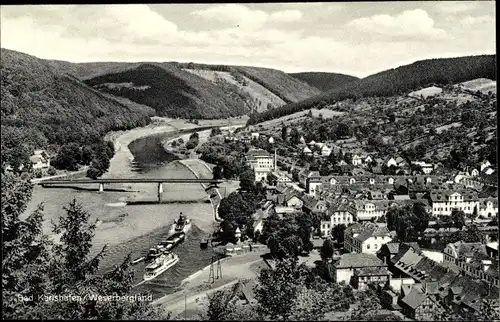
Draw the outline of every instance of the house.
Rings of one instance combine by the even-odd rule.
[[[358,155],[359,154],[354,154],[352,158],[352,165],[357,166],[358,166],[363,164],[363,160],[362,156]]]
[[[309,146],[314,147],[316,143],[314,140],[311,140],[308,144]]]
[[[363,161],[365,164],[369,164],[373,162],[373,161],[372,157],[368,155],[368,156],[365,157]]]
[[[456,191],[451,191],[447,190],[443,191],[432,191],[430,194],[430,199],[432,210],[432,215],[434,216],[451,215],[453,209],[458,209],[463,211],[467,214],[472,214],[475,207],[479,204],[479,200],[477,192],[470,190],[458,190]]]
[[[498,199],[496,198],[480,198],[478,204],[478,215],[484,218],[498,217]]]
[[[259,139],[259,137],[260,133],[258,132],[252,132],[251,134],[251,138],[252,140]]]
[[[487,175],[493,175],[491,174],[495,173],[495,169],[494,171],[492,168],[488,168],[484,170],[483,173]]]
[[[343,224],[347,226],[355,222],[356,221],[354,208],[353,203],[345,198],[341,198],[332,203],[327,211],[326,216],[327,220],[322,220],[320,223],[320,230],[322,236],[329,236],[332,228],[338,225]]]
[[[391,259],[398,254],[399,254],[400,250],[400,245],[406,245],[401,248],[408,247],[412,247],[418,250],[420,250],[420,248],[416,242],[407,242],[403,243],[399,242],[389,242],[382,245],[382,246],[377,253],[377,257],[381,259],[382,261],[390,266],[391,266]]]
[[[380,296],[380,300],[382,308],[397,311],[401,311],[401,307],[398,303],[398,295],[392,291],[390,290],[384,290]]]
[[[306,141],[305,140],[303,136],[301,136],[299,140],[300,143],[305,144]]]
[[[324,156],[328,156],[332,153],[332,149],[328,146],[327,145],[323,145],[321,148],[321,155]]]
[[[480,165],[480,171],[483,172],[483,170],[484,170],[492,166],[492,165],[488,160],[484,160]]]
[[[336,283],[345,282],[346,284],[350,284],[357,288],[359,287],[364,288],[366,287],[367,283],[371,282],[382,283],[384,284],[390,281],[390,273],[387,269],[387,265],[385,264],[373,254],[357,253],[349,253],[345,254],[342,254],[338,260],[334,262],[334,279]]]
[[[304,146],[303,152],[305,155],[312,156],[313,152],[312,154],[311,148],[310,150],[307,146],[305,148]]]
[[[487,255],[495,260],[498,260],[499,256],[499,251],[498,242],[490,242],[492,243],[488,243],[486,246]]]
[[[30,158],[31,164],[32,162],[33,169],[40,169],[49,168],[50,166],[50,159],[48,155],[45,150],[35,150],[33,155]]]
[[[439,294],[438,287],[439,287],[438,282],[425,282],[423,283],[413,284],[408,287],[402,287],[401,293],[402,295],[399,302],[401,306],[403,314],[411,319],[427,321],[434,320],[434,317],[445,311],[440,303],[438,295]]]
[[[392,166],[397,167],[398,165],[397,161],[393,158],[392,157],[388,159],[385,163],[387,167],[391,167]]]
[[[424,174],[428,174],[432,173],[434,169],[434,165],[433,164],[421,161],[413,161],[412,164],[417,165],[421,167],[422,171]]]
[[[461,241],[447,245],[444,251],[444,261],[450,263],[455,264],[463,274],[479,279],[483,280],[499,288],[499,282],[498,261],[494,261],[487,253],[486,245],[479,243],[466,243],[462,241]]]
[[[480,172],[478,169],[475,168],[471,170],[471,176],[475,177],[479,176]]]
[[[376,254],[378,250],[382,247],[382,245],[391,241],[392,237],[386,225],[384,224],[377,224],[370,222],[361,222],[363,223],[358,223],[351,226],[347,227],[344,233],[344,249],[350,252]]]
[[[326,212],[328,208],[328,203],[324,200],[318,200],[310,196],[306,195],[304,195],[303,197],[302,195],[303,205],[302,210],[305,212],[309,213],[313,213],[322,212],[322,213]]]

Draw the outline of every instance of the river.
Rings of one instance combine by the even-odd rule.
[[[35,187],[32,200],[27,208],[32,211],[40,202],[44,202],[44,231],[50,232],[50,220],[56,220],[63,212],[62,207],[66,205],[74,198],[91,214],[91,220],[100,220],[93,241],[92,255],[96,254],[104,245],[108,245],[105,257],[101,260],[100,271],[103,272],[118,264],[130,253],[133,259],[145,255],[149,248],[154,246],[169,233],[173,222],[181,212],[193,220],[192,229],[187,234],[186,240],[173,251],[179,255],[180,262],[165,273],[151,281],[136,287],[135,291],[141,292],[150,291],[155,299],[175,291],[183,279],[187,277],[210,264],[212,254],[210,250],[200,250],[199,240],[213,231],[214,224],[212,207],[201,184],[164,184],[163,199],[173,203],[159,205],[152,202],[158,197],[156,184],[142,183],[117,185],[113,188],[126,188],[129,192],[113,191],[106,191],[102,193],[64,188],[47,188]],[[111,161],[110,171],[105,177],[126,177],[149,178],[154,177],[177,178],[195,178],[191,171],[176,161],[176,157],[165,151],[161,143],[167,139],[179,136],[178,132],[172,132],[152,135],[133,140],[117,142],[117,153]],[[144,271],[144,263],[133,266],[135,283],[141,282]],[[132,200],[143,204],[126,204]],[[131,153],[133,158],[127,157]]]

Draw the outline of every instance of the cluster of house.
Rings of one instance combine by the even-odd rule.
[[[345,248],[351,252],[333,258],[334,276],[335,281],[349,283],[355,288],[365,289],[371,282],[385,289],[382,293],[381,300],[384,309],[401,312],[409,318],[419,320],[434,320],[436,315],[450,308],[472,312],[480,312],[489,309],[499,312],[498,243],[485,244],[459,242],[447,245],[444,254],[444,260],[438,261],[428,258],[416,243],[406,243],[392,242],[392,237],[385,224],[359,223],[345,229]]]

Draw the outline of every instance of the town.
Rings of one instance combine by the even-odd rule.
[[[251,234],[254,240],[266,243],[262,236],[270,219],[276,216],[282,220],[289,220],[295,216],[312,215],[315,219],[309,239],[313,249],[320,250],[329,246],[335,251],[322,261],[333,267],[332,282],[344,283],[361,290],[371,287],[377,290],[382,308],[391,316],[420,320],[435,320],[439,314],[458,312],[469,314],[484,312],[499,312],[498,293],[498,205],[496,177],[496,167],[486,159],[462,170],[451,170],[442,164],[417,159],[413,161],[396,154],[385,156],[349,148],[349,144],[357,141],[355,137],[331,141],[317,142],[313,139],[307,142],[302,134],[294,147],[291,137],[295,124],[282,125],[270,129],[252,126],[241,129],[223,131],[211,141],[220,147],[226,144],[228,151],[240,153],[245,150],[244,165],[252,170],[255,181],[265,192],[250,220],[252,228],[237,224],[238,237]],[[332,160],[337,173],[321,175],[317,165]],[[213,163],[215,157],[201,147],[202,157]],[[287,149],[287,145],[297,152],[285,157],[276,153]],[[345,315],[334,315],[335,319],[348,319],[353,316]],[[228,161],[225,166],[244,167]],[[221,176],[226,171],[222,165]]]

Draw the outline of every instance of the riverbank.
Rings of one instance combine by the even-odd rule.
[[[186,279],[182,285],[183,290],[165,296],[153,302],[153,305],[157,305],[164,306],[166,310],[172,313],[172,318],[177,319],[182,317],[184,311],[191,312],[187,318],[192,318],[206,310],[207,298],[212,293],[232,285],[241,280],[249,280],[256,279],[261,269],[267,267],[261,256],[261,252],[253,252],[237,257],[231,257],[221,260],[221,266],[222,276],[212,284],[208,283],[210,268],[209,266]],[[216,274],[216,264],[214,264],[214,271]]]

